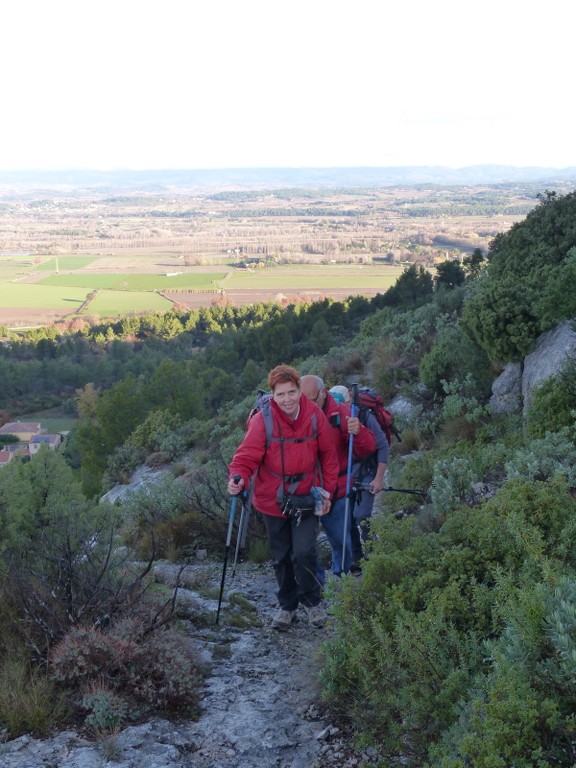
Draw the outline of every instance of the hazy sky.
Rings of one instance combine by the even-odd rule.
[[[256,167],[295,167],[506,164],[521,166],[575,166],[573,28],[569,4],[534,4],[521,0],[486,0],[474,3],[450,0],[203,0],[20,0],[5,4],[2,11],[0,153],[0,169],[70,168],[119,169]]]

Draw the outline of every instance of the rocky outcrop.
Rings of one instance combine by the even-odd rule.
[[[524,361],[522,380],[523,412],[525,416],[531,403],[534,390],[546,380],[558,374],[569,359],[576,359],[576,334],[571,321],[567,321],[554,329],[543,334],[539,338],[532,353],[527,356]]]
[[[491,412],[495,415],[518,412],[521,408],[522,404],[522,367],[520,363],[508,363],[501,374],[492,384],[492,396],[490,402],[490,406]]]
[[[159,469],[149,467],[142,465],[135,470],[130,479],[130,482],[125,484],[118,484],[101,497],[100,501],[105,501],[113,503],[125,501],[132,492],[143,490],[160,481],[165,475],[171,471],[171,467],[167,466]]]
[[[573,321],[566,321],[539,337],[532,352],[524,358],[523,363],[510,363],[506,365],[501,375],[493,382],[490,409],[493,414],[511,413],[521,411],[525,417],[531,404],[535,389],[551,377],[557,376],[569,359],[576,359],[576,333]]]

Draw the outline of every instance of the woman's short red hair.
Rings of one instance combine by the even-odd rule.
[[[283,364],[277,366],[271,370],[268,376],[268,385],[272,392],[278,384],[283,383],[290,382],[294,383],[296,387],[300,388],[300,375],[296,368]]]

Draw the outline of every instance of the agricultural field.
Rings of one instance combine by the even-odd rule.
[[[98,259],[94,257],[62,256],[57,257],[51,257],[34,264],[33,271],[48,271],[52,272],[69,271],[73,271],[82,269],[88,266]]]
[[[156,291],[181,289],[196,290],[205,290],[217,288],[219,284],[226,276],[225,272],[196,273],[191,270],[185,273],[151,274],[131,274],[124,272],[117,274],[85,273],[73,273],[52,275],[40,281],[40,285],[87,288],[92,290],[97,289],[107,289],[111,291]],[[117,268],[121,269],[121,262],[120,258]]]
[[[313,300],[329,296],[339,299],[358,294],[372,296],[389,288],[409,263],[418,263],[432,270],[435,264],[447,258],[460,258],[477,248],[486,251],[493,236],[506,231],[536,204],[535,196],[515,189],[409,188],[404,187],[367,190],[290,190],[205,193],[182,190],[115,195],[94,190],[54,191],[0,196],[0,326],[22,327],[78,317],[105,318],[129,313],[209,306],[215,303],[246,304],[264,301]]]
[[[89,315],[110,318],[132,314],[151,312],[167,312],[173,307],[173,303],[157,292],[127,291],[118,291],[105,290],[99,291],[89,304]]]

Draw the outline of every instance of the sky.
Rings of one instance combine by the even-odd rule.
[[[454,168],[482,164],[565,168],[576,165],[576,144],[574,140],[573,31],[570,4],[535,4],[520,0],[486,0],[472,4],[455,0],[205,0],[19,0],[3,6],[0,54],[0,170],[49,169],[194,169],[198,168],[448,166]]]

